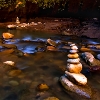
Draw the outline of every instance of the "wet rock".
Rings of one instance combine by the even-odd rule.
[[[1,52],[0,53],[0,54],[5,55],[3,54],[7,55],[5,54],[10,54],[14,52],[14,49],[7,49],[9,50],[4,50]]]
[[[79,49],[81,50],[79,51],[86,52],[91,52],[92,50],[88,48],[83,47]]]
[[[47,43],[52,46],[56,47],[57,45],[58,44],[54,41],[50,39],[47,39]]]
[[[78,58],[74,59],[68,59],[67,62],[70,63],[75,64],[80,62],[80,59]]]
[[[7,33],[3,33],[2,35],[4,39],[10,39],[14,37],[14,35],[10,33],[6,32]]]
[[[82,53],[82,57],[86,62],[88,64],[91,66],[100,66],[100,60],[99,60],[95,58],[94,57],[91,53],[87,52],[83,52],[85,53]]]
[[[98,54],[97,57],[100,61],[100,54]]]
[[[67,54],[68,58],[78,58],[80,56],[76,53],[72,54],[68,54],[68,56]]]
[[[83,74],[79,73],[71,73],[67,71],[65,71],[65,73],[69,80],[74,83],[80,85],[86,85],[87,83],[87,79]]]
[[[7,74],[12,77],[13,77],[17,76],[23,72],[20,70],[12,70]]]
[[[12,61],[6,61],[2,63],[12,66],[14,66],[16,64]]]
[[[39,84],[37,87],[37,90],[41,91],[45,91],[49,89],[48,85],[44,83],[43,84]]]
[[[16,86],[20,84],[16,81],[14,80],[10,80],[12,81],[9,81],[9,84],[13,86]]]
[[[52,51],[57,51],[57,48],[56,48],[52,46],[47,46],[47,50]]]
[[[90,87],[86,86],[86,85],[82,87],[83,86],[76,85],[70,81],[64,76],[61,76],[60,79],[60,81],[62,85],[66,90],[65,89],[66,92],[70,94],[73,93],[73,96],[75,95],[76,96],[77,95],[81,98],[78,100],[84,100],[82,98],[90,99],[92,96],[92,91]],[[69,93],[69,92],[70,92],[71,93]],[[75,97],[73,97],[73,98],[74,98]]]
[[[76,64],[72,64],[68,63],[67,66],[67,68],[66,68],[69,72],[74,73],[80,73],[82,69],[82,64],[80,63]]]
[[[10,49],[17,49],[17,46],[13,44],[2,44],[3,47]]]
[[[43,100],[60,100],[56,97],[49,97],[45,99]]]
[[[14,52],[18,57],[20,57],[24,56],[24,54],[21,50],[15,49]]]
[[[76,50],[69,50],[69,52],[73,54],[79,52]]]
[[[38,86],[38,82],[37,81],[33,81],[30,86],[30,88],[34,88],[34,89]]]

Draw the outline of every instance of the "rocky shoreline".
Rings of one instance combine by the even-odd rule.
[[[20,26],[16,28],[21,29],[27,29],[37,31],[49,33],[58,34],[66,35],[70,35],[85,36],[91,38],[100,38],[100,33],[99,35],[100,31],[100,23],[99,25],[100,21],[96,18],[88,19],[79,20],[81,19],[64,18],[33,18],[35,19],[31,19],[27,22],[26,23],[25,19],[21,20],[19,25]],[[6,28],[8,24],[9,25],[13,25],[11,24],[15,25],[17,23],[13,22],[7,22],[5,23],[0,23],[0,27]]]

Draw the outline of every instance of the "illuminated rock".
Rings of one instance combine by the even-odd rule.
[[[74,63],[72,64],[76,63],[80,63],[80,59],[78,58],[74,59],[68,59],[67,62],[70,63]]]
[[[77,85],[72,82],[67,78],[65,76],[61,76],[60,79],[60,81],[62,85],[65,89],[65,93],[66,92],[70,94],[73,94],[73,96],[77,96],[78,95],[80,99],[78,100],[83,100],[83,98],[85,98],[90,99],[92,96],[92,92],[91,88],[87,86],[83,86]],[[69,93],[69,91],[70,91],[70,92]]]
[[[67,68],[68,71],[72,73],[80,73],[82,69],[82,64],[81,63],[75,64],[68,63],[66,68]]]
[[[47,43],[51,45],[51,46],[55,46],[55,48],[57,44],[56,43],[56,42],[50,39],[47,39]]]
[[[2,35],[4,39],[10,39],[14,37],[14,35],[10,33],[6,32],[7,33],[3,33]]]
[[[67,58],[73,58],[74,59],[79,57],[80,56],[76,53],[72,53],[74,54],[70,54],[66,55],[69,57]]]
[[[67,71],[65,71],[65,73],[70,81],[74,83],[76,83],[80,85],[86,85],[87,83],[87,79],[83,74],[79,73],[71,73]]]
[[[4,61],[6,62],[2,62],[8,65],[14,66],[16,64],[12,61]]]

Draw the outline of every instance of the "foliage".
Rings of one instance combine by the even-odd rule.
[[[0,0],[0,8],[7,7],[12,6],[10,5],[15,5],[15,8],[21,7],[25,6],[26,2],[29,2],[37,4],[39,7],[43,7],[44,9],[47,8],[55,7],[53,6],[57,4],[63,6],[63,8],[68,0]]]

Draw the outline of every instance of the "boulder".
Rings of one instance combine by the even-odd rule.
[[[78,100],[83,100],[90,99],[92,96],[92,91],[90,87],[86,85],[84,86],[76,85],[69,80],[69,79],[64,76],[61,76],[60,79],[60,81],[62,85],[64,88],[65,92],[70,93],[68,94],[73,94],[71,95],[79,98],[81,99],[75,99]],[[78,96],[77,97],[77,95],[78,95]],[[74,98],[74,97],[73,96],[73,98]]]
[[[87,83],[87,79],[83,74],[79,73],[71,73],[67,71],[65,71],[65,74],[71,82],[72,82],[79,85],[86,85]]]
[[[100,66],[100,60],[99,60],[95,58],[94,57],[91,53],[87,52],[83,52],[85,53],[82,53],[82,57],[86,62],[88,64],[91,66]]]

